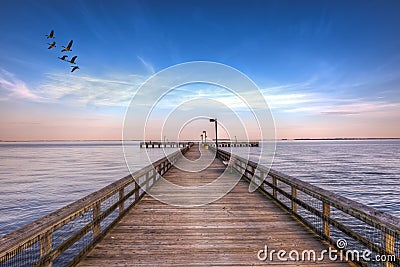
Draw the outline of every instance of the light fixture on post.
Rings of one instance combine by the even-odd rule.
[[[215,122],[215,144],[217,151],[218,149],[218,144],[217,129],[217,118],[212,119],[208,120],[211,122]]]
[[[203,144],[203,134],[199,135],[201,136],[201,144]]]
[[[207,139],[206,131],[203,131],[204,135],[204,144],[206,144],[206,137]]]

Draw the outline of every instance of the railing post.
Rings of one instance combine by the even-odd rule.
[[[157,176],[160,175],[161,176],[160,166],[157,166],[156,169],[156,174],[153,176],[152,181],[152,186],[155,182],[156,180],[157,182]]]
[[[119,213],[122,214],[125,208],[124,207],[124,202],[126,202],[121,200],[123,199],[125,194],[124,193],[124,186],[123,188],[119,190],[119,200],[121,201],[119,205]]]
[[[97,238],[100,234],[101,231],[100,220],[93,224],[93,239]],[[94,220],[100,215],[101,211],[101,202],[98,202],[93,208],[93,220]]]
[[[251,167],[251,171],[250,175],[251,175],[250,179],[252,179],[255,175],[255,168],[253,166],[249,166]]]
[[[139,196],[139,185],[135,179],[135,203],[138,202]],[[147,188],[146,189],[147,191]]]
[[[393,234],[387,232],[382,230],[382,246],[385,250],[387,255],[395,255],[395,238]],[[391,262],[382,262],[382,266],[385,267],[392,267],[395,265]]]
[[[266,178],[265,173],[264,171],[260,171],[260,186],[262,190],[266,189],[264,188],[264,184],[265,178]]]
[[[149,172],[147,172],[145,176],[145,189],[148,190],[149,188]]]
[[[277,188],[276,190],[277,186],[277,181],[276,177],[272,176],[273,190],[273,196],[276,200],[277,198]]]
[[[40,255],[41,259],[43,257],[52,251],[52,233],[53,232],[49,231],[40,239]],[[50,262],[44,265],[46,267],[52,267],[52,263],[50,260]]]
[[[293,186],[291,186],[291,194],[292,198],[291,203],[291,208],[294,213],[297,213],[297,202],[296,204],[295,200],[297,197],[297,189]]]
[[[323,225],[323,235],[327,236],[325,237],[330,237],[330,226],[329,222],[325,219],[324,218],[322,219]],[[330,217],[330,204],[323,202],[323,215],[327,217]]]
[[[251,166],[247,164],[246,167],[246,176],[250,181],[251,179]]]

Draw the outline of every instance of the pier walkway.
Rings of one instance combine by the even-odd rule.
[[[348,263],[332,262],[327,259],[321,262],[302,261],[298,262],[289,261],[285,262],[278,261],[274,255],[274,262],[260,261],[256,253],[267,245],[271,249],[288,251],[295,249],[299,251],[306,250],[313,250],[317,252],[327,249],[327,243],[323,242],[308,230],[296,219],[258,192],[248,193],[248,183],[242,180],[229,193],[220,199],[210,204],[197,207],[182,207],[165,204],[148,195],[144,196],[138,204],[126,214],[93,250],[80,262],[78,266],[258,266],[269,264],[292,266],[348,266]],[[211,165],[205,170],[198,172],[189,172],[173,167],[162,177],[173,183],[180,185],[202,185],[213,182],[226,168],[219,159],[214,159]],[[192,161],[200,159],[199,146],[194,146],[185,154],[186,158]],[[163,189],[166,184],[161,181],[153,186],[152,191],[167,193]],[[215,156],[209,151],[203,150],[202,157],[206,159]],[[192,197],[197,197],[188,195],[187,202]]]

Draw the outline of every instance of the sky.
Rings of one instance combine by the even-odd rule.
[[[237,1],[192,1],[117,1],[82,1],[2,0],[0,6],[0,140],[121,140],[126,111],[131,99],[146,80],[156,73],[174,65],[192,61],[210,61],[227,65],[243,73],[258,86],[274,117],[276,138],[379,138],[400,137],[400,9],[400,1]],[[187,90],[176,90],[159,105],[159,114],[174,103],[199,97],[217,99],[234,109],[240,107],[232,94],[223,89],[204,84]],[[213,124],[196,122],[192,130],[185,129],[178,138],[198,140],[202,129],[213,132]],[[64,54],[70,57],[77,55],[78,71],[70,72],[72,64],[57,59]],[[53,28],[55,33],[56,48],[48,49],[46,36]],[[195,107],[212,116],[219,116],[218,107]],[[73,39],[72,51],[63,53],[59,50]],[[159,132],[145,137],[158,139]],[[259,137],[250,130],[250,139]],[[219,121],[228,126],[230,121]]]

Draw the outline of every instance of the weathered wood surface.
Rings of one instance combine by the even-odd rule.
[[[210,204],[197,207],[181,207],[165,204],[147,195],[141,201],[135,208],[131,210],[77,266],[263,266],[268,265],[283,266],[348,266],[348,263],[328,261],[328,257],[322,262],[298,261],[259,261],[256,253],[266,245],[271,249],[289,251],[295,249],[301,253],[302,249],[319,251],[327,249],[327,245],[319,239],[296,220],[258,192],[254,193],[248,193],[248,183],[240,181],[232,191],[222,198]],[[209,168],[197,173],[191,172],[185,172],[173,167],[164,177],[175,184],[184,185],[203,185],[214,180],[225,168],[221,161],[216,158]],[[193,160],[200,156],[196,146],[186,153],[185,157]],[[159,183],[152,187],[162,191],[164,184]],[[204,151],[203,155],[211,155],[210,151]]]

